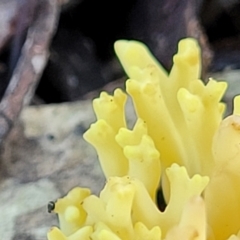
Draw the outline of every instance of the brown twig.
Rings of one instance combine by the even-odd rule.
[[[5,92],[0,105],[0,144],[1,144],[15,122],[24,106],[29,103],[34,92],[47,60],[49,52],[49,44],[54,32],[55,31],[59,14],[59,5],[57,0],[40,0],[36,6],[35,15],[28,30],[26,39],[22,48],[22,51],[19,59],[11,77],[10,82]]]

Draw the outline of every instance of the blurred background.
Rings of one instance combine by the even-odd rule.
[[[136,39],[144,42],[164,66],[169,70],[172,64],[172,55],[176,52],[179,39],[190,36],[199,39],[203,49],[203,73],[221,71],[227,68],[236,69],[240,67],[239,41],[240,27],[240,3],[236,0],[197,0],[193,1],[187,0],[123,0],[119,1],[103,0],[63,0],[58,2],[60,6],[58,11],[60,15],[55,34],[51,33],[53,38],[50,44],[50,55],[36,91],[33,103],[56,103],[83,99],[87,93],[100,88],[113,81],[121,79],[124,74],[116,60],[113,50],[113,43],[118,39]],[[0,49],[0,76],[1,80],[0,93],[3,94],[15,65],[21,53],[21,48],[26,38],[27,31],[32,25],[40,9],[34,0],[3,0],[0,4],[0,16],[7,16],[6,26],[11,20],[14,27],[10,31],[5,33],[5,38]],[[5,4],[10,6],[1,9],[1,5]],[[13,5],[17,11],[13,13]]]
[[[198,38],[204,51],[203,56],[204,73],[209,72],[223,71],[226,67],[235,69],[240,67],[240,44],[239,40],[240,30],[240,2],[236,0],[197,0],[193,1],[185,0],[179,1],[173,0],[127,0],[115,1],[107,0],[101,1],[91,0],[75,1],[71,4],[66,5],[61,14],[58,28],[51,45],[51,55],[36,93],[45,103],[79,100],[88,92],[101,87],[110,82],[121,78],[124,74],[116,61],[113,49],[113,43],[118,39],[134,39],[142,41],[147,44],[159,61],[169,70],[172,64],[172,55],[176,52],[179,39],[189,36]]]

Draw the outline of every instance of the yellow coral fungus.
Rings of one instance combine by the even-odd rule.
[[[137,121],[132,130],[127,128],[124,110],[127,95],[117,88],[112,97],[104,92],[93,103],[97,120],[84,135],[85,139],[95,147],[107,182],[99,197],[92,195],[89,190],[82,188],[73,189],[68,195],[56,202],[54,211],[59,215],[60,229],[53,227],[48,234],[49,240],[164,240],[236,240],[240,239],[240,120],[240,96],[234,99],[234,114],[222,120],[225,105],[220,102],[228,84],[210,79],[206,85],[199,79],[201,70],[200,57],[200,49],[195,39],[185,39],[180,41],[178,53],[173,58],[173,66],[169,75],[153,56],[144,44],[134,41],[116,41],[115,50],[129,78],[126,83],[126,91],[132,99],[137,116]],[[159,187],[162,188],[167,207],[163,212],[159,210],[156,201],[156,194]]]

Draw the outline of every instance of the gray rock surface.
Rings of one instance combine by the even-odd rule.
[[[225,115],[229,115],[232,113],[233,109],[233,97],[240,94],[240,70],[238,69],[234,69],[236,70],[226,68],[223,72],[218,72],[213,74],[209,74],[209,76],[217,80],[221,80],[229,82],[228,83],[228,87],[226,93],[224,97],[224,102],[228,103],[227,104],[227,109]]]
[[[95,122],[95,118],[90,99],[80,102],[49,105],[32,106],[25,108],[21,115],[20,120],[10,134],[2,150],[0,176],[0,205],[1,219],[5,220],[0,222],[0,239],[9,240],[36,240],[41,240],[46,239],[46,233],[51,226],[58,224],[56,215],[47,213],[47,205],[49,201],[55,200],[64,195],[75,186],[88,187],[97,195],[104,185],[105,180],[98,161],[96,153],[92,146],[85,141],[82,136],[91,123]],[[129,116],[133,116],[130,109],[128,104],[127,111]],[[128,120],[129,125],[133,125],[133,117]]]
[[[53,224],[57,224],[56,216],[47,213],[47,203],[65,194],[72,188],[76,186],[89,187],[94,193],[98,193],[105,181],[99,165],[95,151],[89,144],[84,141],[82,135],[89,126],[95,119],[91,105],[91,101],[82,101],[82,102],[54,105],[45,105],[26,108],[22,113],[20,120],[9,136],[3,150],[1,162],[0,205],[1,219],[5,219],[0,223],[0,239],[8,240],[13,239],[46,239],[46,234],[48,230]]]

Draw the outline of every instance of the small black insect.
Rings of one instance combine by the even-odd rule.
[[[55,208],[55,202],[51,201],[50,201],[47,206],[48,213],[51,213]]]

